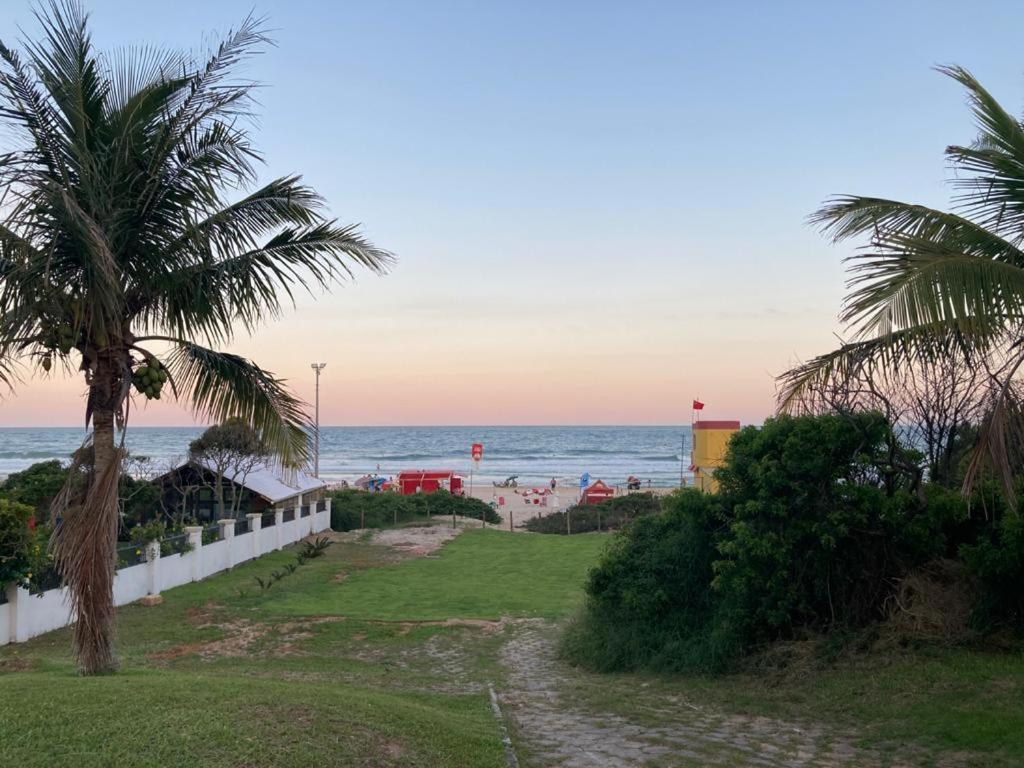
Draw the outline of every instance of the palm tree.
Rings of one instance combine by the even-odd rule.
[[[784,411],[794,408],[810,390],[840,384],[854,377],[878,375],[958,358],[985,370],[993,390],[991,413],[972,467],[976,472],[986,447],[1010,490],[1005,434],[1016,374],[1024,362],[1024,124],[1001,107],[969,72],[956,66],[938,69],[964,86],[980,135],[971,146],[950,146],[945,151],[955,172],[952,212],[882,198],[847,196],[832,199],[810,218],[837,242],[866,235],[867,245],[848,260],[850,276],[842,319],[852,329],[852,338],[838,349],[788,371],[780,379],[779,408]]]
[[[251,333],[263,319],[279,315],[297,289],[316,290],[350,275],[355,265],[381,272],[391,257],[361,237],[356,228],[325,218],[323,200],[295,176],[279,178],[255,190],[257,154],[246,126],[253,110],[253,83],[237,78],[237,69],[267,42],[260,20],[249,17],[204,58],[147,48],[98,53],[91,42],[87,15],[75,0],[51,0],[36,14],[43,31],[38,41],[24,41],[22,54],[0,43],[0,118],[11,140],[0,162],[0,375],[12,386],[28,371],[81,373],[87,390],[85,425],[91,425],[91,445],[84,458],[87,483],[66,487],[53,508],[60,520],[51,545],[77,615],[73,645],[83,674],[114,670],[112,589],[117,526],[116,493],[131,405],[141,397],[159,398],[164,383],[202,418],[218,421],[237,417],[252,425],[283,462],[300,463],[308,452],[305,407],[277,377],[245,358],[212,348],[229,343],[238,329]]]

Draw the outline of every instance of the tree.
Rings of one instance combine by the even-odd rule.
[[[869,373],[864,370],[855,370],[842,380],[810,381],[789,408],[794,412],[817,414],[827,413],[852,415],[872,411],[881,413],[892,426],[889,438],[892,456],[899,457],[909,447],[922,452],[924,461],[922,476],[948,487],[958,480],[960,460],[965,441],[975,442],[978,424],[983,420],[990,392],[988,379],[984,372],[966,362],[960,354],[955,353],[930,365],[917,365],[890,371],[880,370]]]
[[[48,514],[52,502],[66,482],[68,474],[67,467],[60,461],[56,459],[33,464],[24,470],[12,473],[4,480],[0,488],[4,495],[16,501],[34,507],[37,521],[42,522]]]
[[[232,493],[231,502],[232,516],[238,511],[242,495],[239,491],[251,471],[265,462],[267,457],[267,450],[258,433],[244,421],[236,418],[207,428],[200,437],[190,443],[189,450],[190,460],[201,468],[205,477],[207,472],[213,475],[213,482],[209,484],[214,494],[219,518],[227,518],[224,496],[224,478],[228,477]]]
[[[1006,437],[1008,428],[1019,420],[1010,417],[1013,382],[1024,360],[1024,205],[1024,124],[1004,109],[966,69],[945,66],[939,69],[965,87],[980,135],[971,146],[949,146],[945,152],[956,172],[954,213],[876,197],[844,196],[831,200],[810,219],[836,241],[865,236],[868,246],[849,260],[851,277],[842,319],[853,329],[852,341],[789,371],[781,377],[780,410],[790,410],[808,388],[861,376],[873,378],[919,366],[932,369],[958,357],[967,365],[986,372],[993,392],[980,442],[1001,474],[1008,494],[1013,494],[1008,446],[1021,440]],[[985,456],[979,448],[971,465],[976,470]]]
[[[77,615],[73,643],[82,673],[114,670],[112,589],[123,436],[134,400],[159,398],[166,383],[174,397],[208,421],[242,418],[285,463],[301,463],[307,452],[307,418],[304,406],[276,376],[243,357],[215,349],[282,312],[297,290],[316,290],[351,275],[354,264],[380,272],[391,258],[350,227],[326,218],[322,199],[296,176],[281,177],[255,189],[258,154],[250,138],[253,83],[239,78],[239,67],[267,42],[260,20],[249,17],[204,58],[149,47],[101,54],[93,46],[86,14],[74,0],[52,0],[37,13],[42,35],[17,51],[0,42],[0,117],[8,144],[0,163],[0,188],[4,202],[0,224],[0,377],[13,386],[25,364],[44,374],[54,370],[82,375],[87,393],[85,415],[94,456],[84,488],[67,487],[54,503],[63,522],[54,533],[53,551]]]

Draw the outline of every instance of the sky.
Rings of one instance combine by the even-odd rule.
[[[1015,114],[1024,102],[1024,57],[1017,52],[1024,27],[1024,3],[1006,2],[962,2],[556,2],[328,2],[324,0],[177,0],[173,3],[89,0],[98,47],[141,43],[192,49],[212,41],[252,10],[267,17],[275,43],[245,73],[263,83],[254,141],[267,158],[261,179],[301,172],[342,222],[360,222],[369,238],[399,257],[393,269],[308,298],[250,338],[240,334],[229,347],[287,379],[302,398],[313,400],[312,361],[327,361],[321,382],[322,425],[485,424],[677,424],[689,422],[692,398],[706,402],[705,416],[758,423],[774,410],[774,376],[835,344],[844,285],[843,261],[854,245],[833,246],[806,224],[806,217],[832,194],[859,193],[945,206],[951,174],[941,153],[948,144],[971,142],[974,133],[961,89],[932,68],[939,63],[965,65]],[[81,425],[84,408],[82,381],[57,377],[25,383],[0,402],[0,426]],[[0,3],[0,37],[7,45],[37,29],[25,0]],[[163,401],[133,411],[132,424],[193,424],[189,411]]]

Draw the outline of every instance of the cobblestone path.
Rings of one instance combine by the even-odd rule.
[[[524,622],[511,629],[512,636],[502,649],[502,661],[507,671],[507,689],[499,692],[500,707],[512,726],[513,740],[522,768],[670,768],[700,766],[762,766],[766,768],[904,768],[921,765],[954,765],[958,763],[927,760],[910,750],[893,748],[896,754],[881,754],[856,748],[850,735],[837,733],[818,726],[799,725],[764,717],[734,716],[674,700],[667,703],[660,725],[635,721],[622,714],[594,712],[573,701],[568,676],[576,673],[554,658],[555,628],[543,622]]]

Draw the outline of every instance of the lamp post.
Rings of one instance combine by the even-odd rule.
[[[326,367],[326,363],[314,363],[310,366],[315,372],[316,379],[315,394],[315,416],[314,439],[314,477],[319,477],[319,449],[320,445],[319,424],[319,383],[321,371]]]

